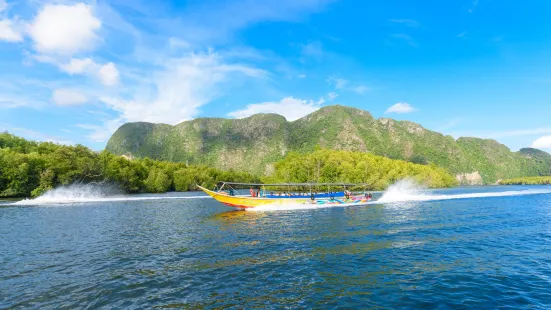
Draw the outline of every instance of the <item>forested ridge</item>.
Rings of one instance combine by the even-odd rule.
[[[202,165],[190,165],[180,162],[157,161],[147,158],[133,159],[113,154],[107,151],[95,152],[81,145],[72,146],[60,145],[54,143],[29,141],[8,133],[0,133],[0,197],[35,197],[60,185],[109,183],[117,186],[126,193],[181,191],[195,190],[197,184],[210,188],[218,181],[228,181],[249,183],[262,181],[269,182],[348,182],[369,184],[369,189],[383,189],[394,182],[403,178],[411,177],[431,187],[443,187],[455,185],[455,179],[446,171],[433,165],[421,165],[358,152],[319,149],[307,154],[291,152],[284,158],[274,164],[274,169],[270,175],[264,176],[233,170],[226,171]]]
[[[434,164],[447,170],[463,184],[494,184],[501,179],[529,176],[551,175],[551,155],[535,149],[525,149],[515,152],[494,140],[465,137],[457,139],[424,128],[416,123],[385,118],[375,119],[368,111],[338,105],[324,107],[300,119],[290,122],[279,114],[258,114],[244,119],[198,118],[174,126],[141,122],[125,124],[118,129],[109,140],[106,149],[115,154],[132,156],[138,158],[148,157],[160,160],[178,161],[194,164],[204,164],[222,169],[233,169],[250,172],[256,175],[269,175],[273,170],[275,163],[284,158],[289,152],[312,153],[317,146],[325,149],[361,152],[422,164]]]

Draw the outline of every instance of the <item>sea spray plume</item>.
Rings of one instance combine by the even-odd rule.
[[[37,198],[31,200],[27,199],[20,202],[20,204],[26,204],[30,203],[41,204],[64,203],[85,202],[103,199],[107,197],[112,197],[121,196],[123,193],[117,185],[106,183],[101,184],[74,184],[65,186],[61,186],[51,190],[49,190]]]
[[[124,195],[122,191],[115,185],[104,184],[98,185],[78,185],[62,186],[49,191],[34,199],[27,199],[12,203],[6,205],[40,206],[41,205],[69,205],[89,203],[106,202],[119,202],[152,200],[175,200],[198,199],[212,199],[209,195],[191,196],[169,196],[162,194],[146,196],[144,195]]]
[[[382,196],[377,202],[380,203],[387,203],[409,201],[420,200],[418,199],[425,196],[424,191],[427,187],[414,180],[410,178],[408,178],[399,181],[392,185],[384,192]]]

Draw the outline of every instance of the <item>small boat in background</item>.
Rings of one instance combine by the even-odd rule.
[[[293,183],[271,184],[258,184],[223,182],[219,182],[213,191],[198,185],[196,186],[216,200],[228,206],[241,209],[253,208],[261,206],[277,204],[275,205],[317,204],[321,205],[330,204],[339,204],[364,203],[372,199],[371,193],[365,192],[366,184],[328,183]],[[347,189],[363,187],[364,189],[363,194],[355,196]],[[235,195],[238,187],[243,188],[249,187],[249,195]],[[341,191],[331,191],[331,189],[336,187],[344,189]],[[327,191],[319,192],[322,187],[327,189]],[[275,189],[267,192],[266,187]]]

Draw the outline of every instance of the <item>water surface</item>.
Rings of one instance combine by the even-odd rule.
[[[28,202],[0,207],[0,308],[106,308],[221,308],[225,307],[268,308],[312,308],[356,307],[415,308],[521,307],[550,308],[551,302],[551,187],[486,187],[403,193],[400,188],[382,203],[363,206],[286,210],[269,210],[258,212],[232,211],[211,199],[181,197],[200,195],[169,193],[151,200],[150,194],[106,200],[99,196],[87,202],[55,203]]]

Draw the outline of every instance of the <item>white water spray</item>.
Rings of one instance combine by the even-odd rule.
[[[167,196],[163,195],[155,196],[127,196],[122,194],[120,190],[112,186],[106,185],[70,185],[68,186],[62,186],[48,191],[42,195],[34,199],[27,199],[13,203],[15,205],[44,205],[67,204],[101,202],[132,201],[151,200],[185,199],[194,199],[211,198],[205,195],[199,196]]]
[[[401,202],[410,201],[417,201],[425,199],[428,197],[424,192],[426,189],[426,187],[417,182],[412,179],[403,179],[390,186],[384,193],[380,199],[376,202],[381,203]]]

